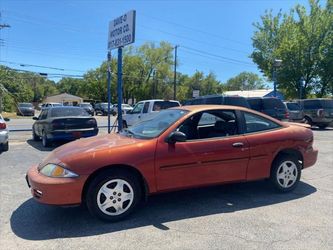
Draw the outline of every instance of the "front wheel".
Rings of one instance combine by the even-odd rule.
[[[88,188],[86,195],[86,204],[90,213],[100,219],[113,222],[121,220],[133,212],[141,199],[141,191],[140,184],[137,178],[133,175],[124,171],[115,171],[109,170],[98,175],[91,183]]]
[[[284,155],[286,156],[281,156],[277,158],[274,162],[272,167],[270,179],[273,185],[278,191],[283,192],[287,192],[291,191],[296,188],[296,187],[299,182],[301,175],[301,167],[299,162],[295,157],[288,155]]]
[[[50,142],[46,135],[46,134],[43,130],[42,135],[42,143],[43,147],[49,147],[50,146]]]
[[[3,150],[5,152],[9,150],[9,142],[8,141],[4,144],[3,145],[2,151]]]

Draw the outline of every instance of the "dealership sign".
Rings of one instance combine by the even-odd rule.
[[[135,20],[136,14],[135,10],[132,10],[121,16],[111,21],[110,21],[109,25],[108,40],[108,49],[110,50],[121,47],[133,43],[135,40]]]

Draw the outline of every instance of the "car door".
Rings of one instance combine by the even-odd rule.
[[[37,126],[36,131],[38,136],[42,136],[42,132],[44,128],[46,121],[49,109],[46,109],[42,111],[37,121],[36,122],[36,128]]]
[[[189,118],[178,127],[177,130],[186,134],[188,139],[184,142],[178,142],[174,144],[167,143],[163,140],[159,140],[157,144],[155,167],[157,188],[159,191],[182,188],[212,184],[233,181],[245,180],[247,166],[249,159],[248,143],[244,136],[239,133],[237,116],[234,111],[219,110],[219,111],[199,113]],[[223,119],[223,117],[232,117],[232,119]]]
[[[282,126],[264,117],[248,112],[242,112],[244,120],[244,135],[249,145],[250,153],[250,159],[249,164],[247,169],[246,180],[253,180],[266,178],[270,176],[270,172],[272,161],[276,153],[280,148],[283,143],[286,143],[281,135],[281,131]]]
[[[129,126],[130,126],[140,121],[144,105],[144,102],[140,102],[136,104],[131,113],[126,115],[126,121]]]

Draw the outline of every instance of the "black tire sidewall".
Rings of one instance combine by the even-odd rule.
[[[87,207],[90,213],[94,216],[102,220],[106,221],[115,222],[121,220],[126,217],[130,215],[135,209],[139,203],[141,199],[142,193],[139,181],[135,175],[132,175],[128,172],[115,170],[117,171],[107,170],[109,171],[104,171],[100,174],[96,176],[90,184],[85,195],[85,199]],[[97,204],[97,194],[100,189],[104,184],[113,179],[122,179],[129,183],[133,190],[134,194],[134,198],[132,203],[129,209],[122,214],[113,216],[108,215],[103,213],[99,208]]]
[[[270,179],[273,186],[277,191],[282,192],[289,192],[295,189],[297,186],[300,180],[301,176],[301,165],[298,161],[296,157],[286,155],[284,156],[280,156],[276,159],[274,161],[272,166]],[[286,161],[291,161],[296,165],[298,174],[295,183],[290,187],[286,188],[281,186],[278,181],[277,178],[277,172],[280,165]]]

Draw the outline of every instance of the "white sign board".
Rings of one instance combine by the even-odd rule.
[[[194,98],[199,97],[200,91],[198,90],[193,90],[193,94],[192,95]]]
[[[133,43],[135,40],[135,22],[136,12],[135,10],[131,10],[125,14],[111,21],[110,21],[109,25],[108,40],[108,49],[111,50],[115,48],[123,47],[124,46]]]

